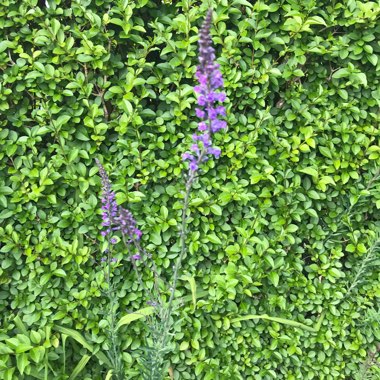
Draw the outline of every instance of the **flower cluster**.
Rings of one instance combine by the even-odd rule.
[[[136,226],[136,222],[131,212],[117,205],[115,198],[115,194],[111,189],[111,183],[105,170],[98,159],[96,161],[102,181],[102,196],[101,200],[102,204],[102,226],[107,228],[101,232],[103,236],[110,236],[112,231],[119,231],[128,238],[128,242],[135,240],[140,240],[142,233]],[[110,238],[110,243],[114,244],[117,240],[114,238]]]
[[[198,168],[200,163],[208,159],[207,155],[212,155],[218,158],[221,152],[220,149],[212,146],[211,135],[221,129],[226,128],[227,124],[225,120],[220,120],[219,116],[226,116],[225,107],[217,104],[217,102],[223,102],[227,96],[222,92],[216,92],[219,88],[223,88],[223,79],[218,65],[215,61],[215,52],[212,43],[210,32],[212,17],[212,10],[210,9],[201,28],[199,38],[199,63],[196,74],[199,84],[194,89],[198,94],[198,108],[196,108],[196,114],[201,120],[198,124],[198,129],[200,133],[193,135],[193,143],[191,147],[191,152],[184,153],[182,158],[190,162],[189,167],[191,171],[195,172]]]
[[[119,209],[119,213],[116,219],[117,224],[121,231],[122,235],[127,237],[129,238],[129,242],[134,240],[134,239],[138,240],[142,237],[142,232],[140,230],[136,228],[136,222],[131,212],[125,209],[120,207]]]
[[[101,177],[102,183],[102,199],[101,197],[102,206],[101,208],[103,212],[102,215],[102,226],[107,228],[100,233],[104,236],[107,236],[111,234],[115,220],[118,214],[118,206],[115,199],[115,193],[111,189],[111,184],[107,174],[104,168],[98,159],[96,159],[96,163],[99,169],[99,173]]]

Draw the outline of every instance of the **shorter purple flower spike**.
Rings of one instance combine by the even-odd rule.
[[[117,205],[115,194],[111,189],[111,183],[105,170],[98,159],[95,160],[99,168],[99,172],[102,180],[102,196],[101,200],[102,204],[102,226],[107,228],[100,233],[104,236],[108,236],[110,244],[116,244],[118,240],[114,237],[110,237],[111,232],[116,231],[120,231],[125,236],[126,236],[129,242],[136,240],[140,240],[142,233],[136,226],[136,222],[131,212]]]
[[[102,215],[102,226],[107,228],[100,233],[104,236],[106,236],[110,234],[112,230],[112,226],[114,223],[118,213],[118,206],[115,197],[115,193],[111,189],[111,184],[107,174],[104,168],[98,159],[96,159],[96,163],[98,167],[102,182],[102,199],[101,197],[102,206],[101,208],[103,212]]]

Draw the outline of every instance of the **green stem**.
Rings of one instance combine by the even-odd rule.
[[[129,257],[131,258],[131,262],[134,270],[136,274],[139,284],[143,290],[148,292],[149,293],[149,297],[153,298],[153,295],[150,290],[145,286],[141,276],[140,271],[139,271],[135,261],[132,257],[132,253],[130,248],[130,244],[126,241],[126,238],[124,234],[123,235],[123,241],[125,245],[127,248]],[[134,241],[135,246],[136,246],[136,242]]]
[[[180,269],[182,261],[186,252],[186,244],[187,230],[186,226],[187,218],[187,212],[189,204],[189,199],[192,186],[195,179],[195,172],[191,171],[188,179],[186,183],[184,202],[182,213],[182,218],[180,234],[181,234],[180,241],[181,250],[179,258],[178,258],[174,269],[173,280],[173,284],[171,290],[170,298],[168,304],[167,317],[166,315],[167,321],[171,314],[173,306],[173,302],[175,294],[178,278],[179,269]]]
[[[142,262],[147,268],[153,272],[154,278],[154,287],[157,294],[156,299],[159,305],[162,305],[162,299],[158,281],[159,277],[158,271],[154,261],[155,260],[151,260],[151,266],[150,266],[146,263],[146,259],[151,258],[151,255],[146,252],[141,246],[138,240],[134,239],[133,242],[138,252],[143,258]],[[153,301],[154,299],[153,294],[152,296],[151,295]]]
[[[110,345],[110,349],[109,358],[112,364],[116,379],[120,380],[124,380],[123,365],[121,358],[120,346],[118,340],[115,317],[116,311],[118,305],[117,300],[117,295],[115,295],[113,286],[111,278],[111,270],[112,250],[113,246],[110,240],[110,236],[108,235],[107,270],[106,269],[107,283],[107,294],[109,301],[109,335],[108,337]],[[111,221],[111,226],[114,222],[111,213],[109,217]]]
[[[187,212],[189,205],[189,199],[193,183],[196,178],[196,171],[191,171],[190,169],[189,173],[190,173],[185,186],[185,192],[184,203],[182,211],[182,219],[180,233],[181,237],[180,240],[180,244],[181,248],[180,255],[176,263],[174,270],[173,279],[173,283],[171,289],[170,300],[169,298],[168,306],[165,323],[168,328],[167,323],[173,308],[173,302],[175,294],[178,278],[179,269],[180,269],[182,261],[186,252],[186,244],[187,230],[186,226],[187,218]],[[203,159],[207,152],[205,147],[203,147],[197,161],[197,165],[201,165],[199,164],[202,163]]]

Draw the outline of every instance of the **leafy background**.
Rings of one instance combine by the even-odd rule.
[[[227,97],[228,131],[214,136],[223,153],[218,162],[207,162],[192,197],[188,256],[183,271],[195,278],[198,290],[204,291],[195,308],[185,303],[174,335],[178,348],[170,356],[171,372],[175,379],[352,379],[380,339],[378,319],[364,317],[376,308],[380,294],[377,264],[380,197],[379,179],[380,33],[380,5],[371,1],[278,1],[214,0],[214,24],[212,35],[224,78]],[[58,331],[57,325],[77,329],[95,347],[105,348],[104,315],[106,298],[101,295],[105,277],[101,266],[99,180],[93,159],[100,158],[110,173],[119,202],[132,210],[144,234],[143,241],[163,276],[169,278],[176,257],[184,172],[181,154],[187,149],[196,126],[193,85],[197,61],[197,32],[209,5],[198,1],[108,0],[3,0],[0,9],[0,113],[0,323],[0,375],[5,379],[25,379],[43,376],[48,361],[55,378],[63,378],[82,360],[81,379],[104,379],[104,365],[84,347]],[[113,269],[121,301],[121,316],[144,306],[147,300],[138,285],[127,256]],[[143,327],[137,321],[124,330],[124,358],[129,378],[138,378],[136,363],[143,341]],[[291,319],[313,327],[321,319],[321,328],[316,333],[266,320],[233,321],[240,316],[258,314]],[[184,296],[191,294],[189,282],[181,281],[178,292]],[[151,273],[144,273],[145,282],[152,281]]]

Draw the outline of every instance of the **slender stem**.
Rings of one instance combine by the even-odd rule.
[[[123,368],[123,364],[121,358],[120,346],[118,342],[118,338],[115,326],[116,325],[115,316],[115,306],[118,307],[115,301],[115,297],[112,297],[110,293],[110,314],[111,318],[110,323],[110,335],[111,349],[112,353],[110,358],[113,365],[113,369],[115,370],[117,379],[122,380],[124,379]]]
[[[111,248],[110,250],[111,244],[109,243],[108,247],[107,264],[107,275],[108,293],[109,297],[112,291],[111,286],[112,288],[111,281]]]
[[[109,332],[110,351],[111,350],[110,358],[113,368],[116,373],[116,377],[121,380],[123,379],[123,366],[120,360],[120,348],[117,339],[117,333],[115,327],[115,308],[117,305],[113,291],[113,286],[111,282],[111,255],[112,245],[109,241],[108,249],[108,253],[107,262],[108,266],[107,275],[108,292],[109,306]]]
[[[179,258],[178,258],[174,269],[173,280],[170,297],[168,304],[167,318],[169,318],[172,311],[173,303],[174,298],[178,279],[178,273],[181,266],[182,261],[186,252],[186,244],[187,230],[186,226],[187,218],[187,212],[189,204],[189,198],[192,186],[195,179],[195,172],[191,171],[188,179],[186,183],[184,202],[182,213],[182,218],[180,235],[180,241],[181,249]]]
[[[150,297],[153,298],[153,295],[150,290],[145,286],[140,273],[137,266],[135,261],[132,257],[132,253],[130,249],[130,245],[126,240],[124,233],[123,235],[123,241],[126,247],[127,247],[128,253],[131,258],[132,265],[137,277],[139,283],[143,290],[146,290],[149,294]],[[135,245],[136,247],[136,243],[134,240]]]
[[[169,298],[168,307],[167,318],[168,320],[173,308],[173,302],[175,294],[178,278],[178,273],[181,266],[182,261],[186,252],[186,244],[187,230],[186,226],[187,218],[187,212],[189,205],[189,199],[193,183],[196,178],[196,171],[189,170],[189,176],[186,182],[185,188],[185,192],[184,203],[182,211],[182,219],[180,233],[181,237],[180,240],[180,244],[181,248],[180,255],[176,263],[174,270],[173,279],[173,283],[171,289],[170,300]],[[203,146],[197,161],[198,166],[203,160],[207,153],[206,148]]]
[[[109,311],[108,315],[109,319],[109,333],[108,337],[110,345],[110,352],[109,357],[112,364],[113,369],[118,380],[123,380],[124,375],[123,372],[123,363],[121,362],[121,358],[120,347],[117,334],[115,316],[118,305],[116,298],[118,297],[114,293],[114,287],[112,283],[111,276],[111,271],[112,251],[113,245],[110,238],[111,232],[107,234],[108,245],[107,258],[107,268],[106,272],[107,286],[107,294],[109,302]],[[115,222],[112,214],[108,209],[107,211],[108,217],[110,221],[110,226],[114,225]]]
[[[157,294],[157,298],[158,302],[161,306],[162,302],[162,300],[161,293],[159,287],[158,280],[159,276],[157,268],[155,263],[154,260],[151,260],[152,267],[148,266],[143,260],[143,262],[149,269],[153,271],[154,277],[154,286]],[[133,241],[136,248],[140,255],[145,259],[151,257],[151,255],[146,252],[141,246],[139,242],[135,238]]]

